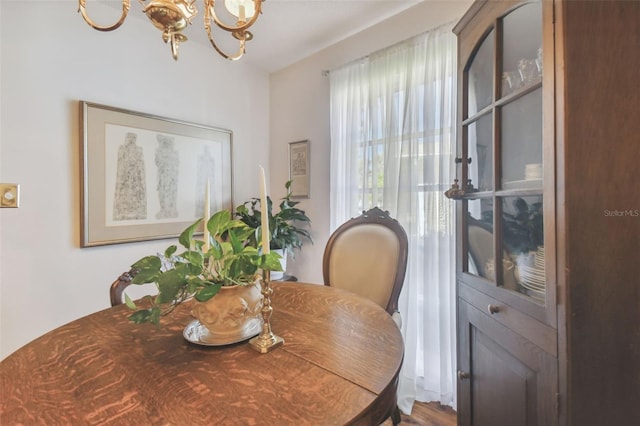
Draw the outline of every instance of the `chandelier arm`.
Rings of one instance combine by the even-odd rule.
[[[216,25],[222,29],[228,32],[241,32],[247,29],[253,25],[256,21],[261,13],[261,8],[263,0],[254,0],[255,12],[249,21],[242,25],[234,27],[226,25],[220,20],[218,18],[215,12],[214,6],[215,4],[215,0],[204,0],[205,8],[205,26],[207,21],[211,21],[210,20],[212,16]]]
[[[114,30],[121,26],[127,16],[130,6],[130,0],[122,0],[122,13],[119,20],[114,24],[110,26],[101,26],[95,23],[88,15],[86,11],[86,0],[79,0],[79,6],[78,11],[82,16],[86,23],[93,28],[100,31],[105,31],[105,32]]]
[[[245,40],[239,40],[240,45],[238,51],[234,55],[230,55],[226,53],[220,48],[216,44],[212,36],[210,26],[205,25],[206,31],[210,42],[214,49],[222,56],[226,59],[230,60],[235,61],[239,59],[244,55],[245,51]]]
[[[170,37],[170,44],[172,56],[175,61],[179,60],[178,59],[179,44],[180,42],[179,38],[177,38],[175,33],[172,33]]]

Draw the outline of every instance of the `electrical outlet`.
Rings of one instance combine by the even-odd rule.
[[[5,208],[15,208],[19,207],[19,184],[5,183],[0,183],[0,207]]]

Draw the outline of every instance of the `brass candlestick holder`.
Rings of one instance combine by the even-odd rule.
[[[263,271],[263,277],[261,281],[261,292],[263,296],[263,306],[261,311],[263,319],[263,324],[261,333],[257,336],[249,340],[249,343],[253,349],[261,353],[267,353],[280,346],[284,343],[284,339],[274,334],[271,329],[270,322],[270,318],[273,311],[270,298],[273,291],[270,287],[270,271]]]

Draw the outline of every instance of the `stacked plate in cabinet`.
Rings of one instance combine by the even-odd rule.
[[[527,294],[538,302],[544,302],[546,289],[545,274],[544,247],[540,246],[536,252],[532,252],[529,256],[524,257],[526,260],[519,258],[517,262],[517,267],[519,282],[521,286],[525,289]]]

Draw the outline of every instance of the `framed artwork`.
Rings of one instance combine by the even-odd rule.
[[[309,198],[310,194],[310,148],[308,140],[289,143],[289,178],[292,182],[291,189],[293,198]]]
[[[84,247],[177,237],[184,229],[205,214],[205,200],[209,200],[210,214],[223,209],[232,210],[232,131],[86,102],[80,101],[82,175],[81,180],[81,246]]]

